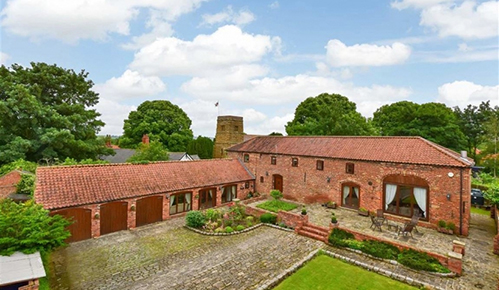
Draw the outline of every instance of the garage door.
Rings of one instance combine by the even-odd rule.
[[[137,200],[136,213],[136,225],[137,227],[148,224],[157,222],[162,221],[163,201],[163,196],[152,196],[144,198]]]
[[[74,222],[66,228],[71,232],[71,236],[65,240],[67,243],[74,242],[91,238],[91,209],[72,208],[68,209],[51,212],[50,215],[58,214],[64,217],[69,220]]]
[[[128,202],[113,202],[100,205],[100,234],[102,235],[110,233],[127,229]]]

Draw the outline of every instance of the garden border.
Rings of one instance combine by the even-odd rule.
[[[257,224],[240,231],[236,231],[229,233],[223,233],[207,232],[194,228],[184,225],[184,227],[190,230],[203,235],[210,236],[228,236],[240,234],[245,233],[262,226],[266,226],[285,231],[290,232],[294,232],[294,230],[292,229],[282,227],[277,225],[265,223],[261,223]]]

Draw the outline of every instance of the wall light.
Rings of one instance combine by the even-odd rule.
[[[326,179],[328,184],[329,182],[330,184],[331,179],[332,178],[328,176]]]
[[[450,202],[451,198],[451,194],[447,194],[446,196],[447,200],[449,200]]]
[[[267,170],[265,173],[266,176],[269,176],[269,174]]]

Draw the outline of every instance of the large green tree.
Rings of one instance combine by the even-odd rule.
[[[191,155],[197,155],[202,159],[211,159],[213,156],[213,141],[208,137],[198,136],[196,139],[191,141],[187,147],[187,153]]]
[[[92,91],[93,82],[87,79],[88,74],[84,71],[77,73],[72,70],[42,63],[31,63],[31,67],[24,68],[16,63],[9,68],[0,66],[0,165],[22,158],[26,160],[36,162],[43,158],[54,158],[63,159],[67,157],[78,159],[90,158],[95,159],[99,155],[112,153],[97,139],[96,134],[104,124],[99,118],[100,114],[91,108],[98,103],[98,94]]]
[[[352,136],[371,135],[373,131],[366,118],[356,111],[356,104],[348,100],[348,98],[338,94],[330,94],[324,93],[314,97],[310,97],[298,105],[296,109],[294,119],[286,124],[286,131],[288,135],[348,135]]]
[[[465,134],[466,138],[467,146],[467,150],[472,158],[477,162],[477,149],[480,144],[486,140],[486,125],[492,113],[492,109],[490,106],[490,101],[486,101],[488,102],[483,102],[478,106],[469,105],[462,110],[458,107],[454,107],[454,111],[458,119],[458,123],[462,132]]]
[[[459,151],[466,148],[466,141],[465,136],[460,129],[457,117],[451,109],[440,103],[427,103],[420,105],[410,102],[405,101],[383,106],[375,112],[372,123],[380,132],[384,136],[420,136],[443,146]]]
[[[157,141],[152,141],[149,143],[141,143],[136,151],[136,153],[130,157],[127,161],[128,162],[155,161],[165,161],[169,159],[169,155],[167,150],[161,142]]]
[[[164,144],[168,150],[173,152],[178,151],[186,151],[187,146],[193,138],[193,134],[191,128],[191,120],[183,110],[179,107],[166,100],[157,100],[153,101],[145,101],[138,107],[136,111],[132,111],[124,123],[124,134],[120,141],[120,146],[132,148],[140,143],[144,134],[148,134],[151,140],[157,140]]]

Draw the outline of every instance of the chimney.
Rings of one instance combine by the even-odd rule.
[[[111,137],[110,135],[106,135],[105,142],[105,146],[109,148],[113,147],[111,145]]]
[[[465,150],[461,151],[461,157],[463,158],[467,158],[467,151],[463,151]]]
[[[142,138],[142,143],[145,144],[149,144],[149,138],[148,134],[144,134]]]

